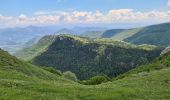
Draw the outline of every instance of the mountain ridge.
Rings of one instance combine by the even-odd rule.
[[[37,43],[39,44],[32,47],[34,48],[27,48],[28,52],[27,51],[22,51],[18,53],[23,53],[23,57],[17,56],[21,58],[26,58],[32,55],[31,59],[25,59],[27,60],[31,60],[32,63],[35,64],[42,66],[47,66],[56,68],[62,71],[67,71],[69,70],[73,72],[77,75],[78,75],[79,79],[86,79],[96,75],[101,75],[105,74],[111,77],[116,76],[119,74],[136,67],[139,65],[144,64],[156,57],[159,56],[160,50],[160,49],[154,46],[144,45],[138,46],[121,41],[117,41],[110,39],[97,39],[83,38],[78,36],[66,35],[60,35],[56,36],[47,36],[41,39],[44,41]],[[119,70],[119,71],[116,72],[115,70],[118,66]],[[42,48],[38,45],[43,44]],[[32,54],[28,53],[33,50]],[[106,70],[106,69],[110,69],[111,70]],[[129,59],[128,61],[127,63],[127,59]],[[124,60],[119,60],[122,59]]]

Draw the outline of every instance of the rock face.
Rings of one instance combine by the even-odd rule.
[[[170,52],[170,46],[166,47],[161,53],[161,55],[163,55],[169,52]]]

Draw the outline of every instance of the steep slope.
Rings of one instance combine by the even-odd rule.
[[[136,67],[142,64],[146,64],[147,63],[160,54],[160,50],[153,46],[143,46],[145,45],[138,46],[123,42],[119,41],[115,41],[110,39],[93,39],[83,38],[75,36],[63,35],[59,35],[61,36],[47,36],[41,39],[42,41],[41,41],[36,45],[31,48],[29,48],[25,51],[26,50],[23,50],[21,55],[17,56],[21,58],[27,58],[24,60],[31,60],[31,62],[37,65],[54,67],[62,71],[67,71],[69,70],[73,72],[77,75],[79,79],[87,79],[93,76],[100,75],[107,75],[111,77],[116,76],[127,71]],[[39,44],[44,44],[43,46],[39,46]]]
[[[117,77],[120,78],[127,77],[128,76],[132,76],[136,74],[142,75],[145,76],[146,75],[147,76],[150,72],[162,70],[167,71],[165,70],[170,70],[170,52],[166,52],[168,53],[163,54],[159,57],[155,59],[152,63],[145,65],[143,65],[128,72]],[[165,74],[166,78],[167,78],[167,77]]]
[[[165,24],[161,24],[149,26],[144,28],[132,36],[126,39],[124,39],[125,41],[137,44],[148,44],[162,46],[168,46],[170,43],[170,23],[163,23]]]
[[[11,77],[9,78],[13,77],[14,79],[17,78],[21,78],[25,77],[26,78],[33,77],[43,79],[50,79],[55,80],[53,79],[57,79],[59,78],[55,75],[40,68],[34,65],[21,61],[14,57],[10,55],[6,52],[0,49],[0,70],[1,74],[0,75],[2,80],[4,76],[6,78]]]
[[[50,36],[45,36],[38,41],[36,45],[34,45],[31,47],[29,46],[25,48],[24,49],[19,51],[20,52],[15,53],[14,55],[21,59],[22,58],[24,60],[28,60],[32,59],[36,56],[40,54],[45,51],[47,50],[45,49],[47,49],[49,45],[51,45],[54,40],[55,40],[55,36],[49,35]]]
[[[45,76],[44,74],[39,74],[35,76],[43,76],[47,78],[42,79],[35,77],[32,75],[27,74],[27,70],[26,72],[20,71],[16,71],[15,66],[12,70],[5,67],[9,65],[16,66],[24,70],[26,69],[21,64],[20,66],[21,61],[19,61],[14,57],[10,56],[7,52],[0,50],[0,99],[5,100],[33,100],[37,99],[46,100],[56,100],[54,99],[65,100],[73,99],[80,100],[107,100],[111,99],[126,100],[145,100],[143,99],[150,100],[169,100],[170,98],[169,94],[170,92],[170,86],[169,82],[170,78],[170,70],[169,66],[170,62],[169,63],[170,54],[166,54],[155,61],[159,63],[167,66],[163,69],[149,70],[151,71],[146,73],[148,74],[142,74],[139,72],[134,73],[130,73],[122,78],[124,79],[119,79],[112,82],[106,83],[99,85],[91,86],[87,86],[59,79],[57,81],[55,78],[50,79]],[[26,65],[29,70],[31,69],[36,71],[35,74],[36,73],[40,73],[42,72],[47,73],[51,76],[49,73],[39,68],[35,68],[40,72],[38,72],[33,68]],[[151,68],[147,65],[144,66],[149,68]],[[134,70],[138,70],[138,67],[137,69]]]

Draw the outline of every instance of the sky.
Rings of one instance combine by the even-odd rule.
[[[120,25],[126,24],[127,26],[132,24],[137,25],[158,23],[169,22],[170,20],[170,0],[116,0],[0,0],[0,26],[3,27],[28,26],[26,25],[73,25],[77,26],[82,25],[90,25],[92,26],[99,25],[103,26],[108,25]]]

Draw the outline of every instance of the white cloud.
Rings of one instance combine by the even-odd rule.
[[[168,0],[168,12],[170,15],[170,0]]]
[[[146,23],[153,22],[163,22],[170,21],[170,14],[169,16],[168,12],[158,11],[152,11],[144,12],[136,11],[132,9],[114,9],[104,13],[103,13],[100,11],[90,12],[92,11],[79,11],[75,10],[61,11],[43,12],[44,11],[39,12],[34,16],[33,17],[29,17],[23,14],[19,15],[18,17],[6,16],[0,15],[0,25],[7,26],[11,26],[28,25],[33,24],[31,25],[35,25],[58,24],[99,24],[105,24],[124,23],[141,23],[148,22]]]

